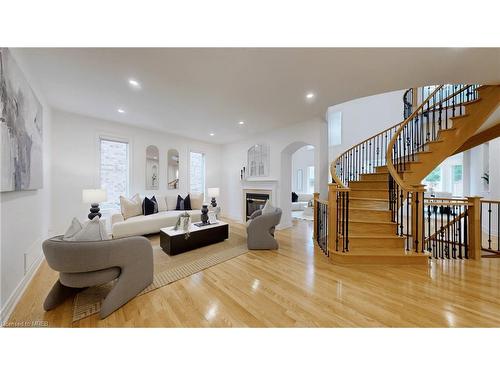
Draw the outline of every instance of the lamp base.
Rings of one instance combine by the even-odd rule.
[[[100,208],[98,203],[95,203],[91,204],[90,212],[88,216],[88,219],[92,220],[93,219],[97,216],[100,218],[103,215],[99,212],[100,210]]]
[[[211,205],[212,207],[216,207],[217,205],[217,203],[215,197],[212,197],[211,201]]]

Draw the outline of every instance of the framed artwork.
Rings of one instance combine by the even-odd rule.
[[[27,81],[23,73],[11,55],[10,51],[6,48],[0,48],[0,105],[1,173],[1,192],[28,190],[35,190],[43,187],[43,119],[42,106]]]

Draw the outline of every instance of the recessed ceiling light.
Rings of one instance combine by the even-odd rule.
[[[125,112],[125,110],[121,108],[120,107],[117,111],[122,114],[126,113]]]
[[[315,94],[311,92],[310,92],[306,94],[306,98],[309,99],[311,99],[315,97]]]
[[[243,121],[239,121],[239,125],[243,125],[246,123]]]
[[[208,134],[211,136],[212,136],[216,135],[213,133]]]
[[[137,80],[133,79],[129,79],[128,81],[131,86],[135,88],[140,88],[140,84]]]

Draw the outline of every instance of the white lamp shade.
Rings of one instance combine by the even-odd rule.
[[[107,199],[107,195],[105,190],[101,189],[84,189],[82,192],[82,199],[84,203],[96,203],[105,202]]]
[[[220,191],[221,190],[217,187],[213,188],[208,188],[208,196],[211,198],[215,198],[219,197]]]

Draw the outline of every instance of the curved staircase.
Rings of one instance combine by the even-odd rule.
[[[500,86],[456,85],[441,85],[436,87],[421,89],[421,103],[417,106],[418,90],[409,89],[404,98],[413,97],[412,103],[405,102],[405,120],[398,124],[354,146],[339,156],[331,165],[333,183],[329,185],[328,202],[315,199],[315,235],[317,239],[322,233],[329,238],[325,243],[327,253],[335,263],[427,264],[429,256],[425,243],[426,239],[424,223],[425,218],[424,187],[420,182],[444,160],[450,156],[475,134],[480,127],[500,104]]]

